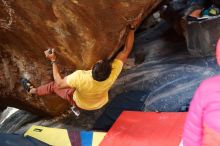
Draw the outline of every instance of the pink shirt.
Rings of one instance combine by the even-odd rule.
[[[186,146],[220,146],[220,74],[219,76],[215,76],[203,81],[200,85],[198,89],[197,89],[191,102],[189,111],[186,120],[184,128],[183,137],[183,145]]]

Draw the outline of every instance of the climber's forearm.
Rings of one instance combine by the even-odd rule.
[[[134,41],[134,30],[130,30],[127,37],[124,49],[117,55],[116,59],[118,59],[122,61],[123,62],[125,62],[129,55],[132,49]]]
[[[56,63],[53,63],[53,75],[55,83],[56,83],[58,88],[65,88],[69,87],[66,82],[65,78],[63,79],[60,74],[59,69]]]
[[[60,74],[59,71],[58,67],[56,63],[53,63],[52,67],[53,65],[53,74],[54,80],[58,85],[59,81],[60,83],[62,79]]]
[[[129,53],[131,52],[134,42],[134,30],[130,30],[127,37],[124,50],[123,49],[124,53],[130,54]]]

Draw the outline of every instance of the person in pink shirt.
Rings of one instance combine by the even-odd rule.
[[[189,111],[187,116],[184,128],[182,140],[183,140],[183,146],[220,146],[220,75],[219,75],[212,77],[203,81],[199,86],[196,91],[190,105]],[[219,40],[216,49],[216,57],[218,65],[220,66],[220,38]]]

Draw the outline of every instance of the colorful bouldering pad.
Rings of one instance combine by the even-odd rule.
[[[41,141],[47,144],[55,146],[98,146],[99,144],[103,139],[106,133],[102,132],[86,131],[70,131],[66,129],[50,128],[49,127],[37,126],[33,125],[25,134],[25,136],[29,136],[36,139]]]

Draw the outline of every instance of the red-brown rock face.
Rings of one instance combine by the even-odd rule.
[[[62,65],[61,70],[64,74],[68,74],[74,71],[74,69],[89,69],[98,60],[110,55],[116,48],[116,44],[118,43],[121,30],[126,27],[126,18],[136,17],[144,8],[145,16],[151,13],[152,11],[162,0],[105,0],[107,1],[99,0],[37,0],[33,1],[27,0],[0,0],[0,66],[1,70],[0,75],[0,106],[6,105],[13,106],[39,114],[43,114],[56,115],[61,113],[66,109],[68,104],[56,96],[41,97],[29,97],[24,91],[20,84],[20,77],[27,77],[36,86],[38,86],[52,81],[52,69],[50,64],[45,58],[43,52],[46,48],[51,47],[56,48],[60,63]]]

